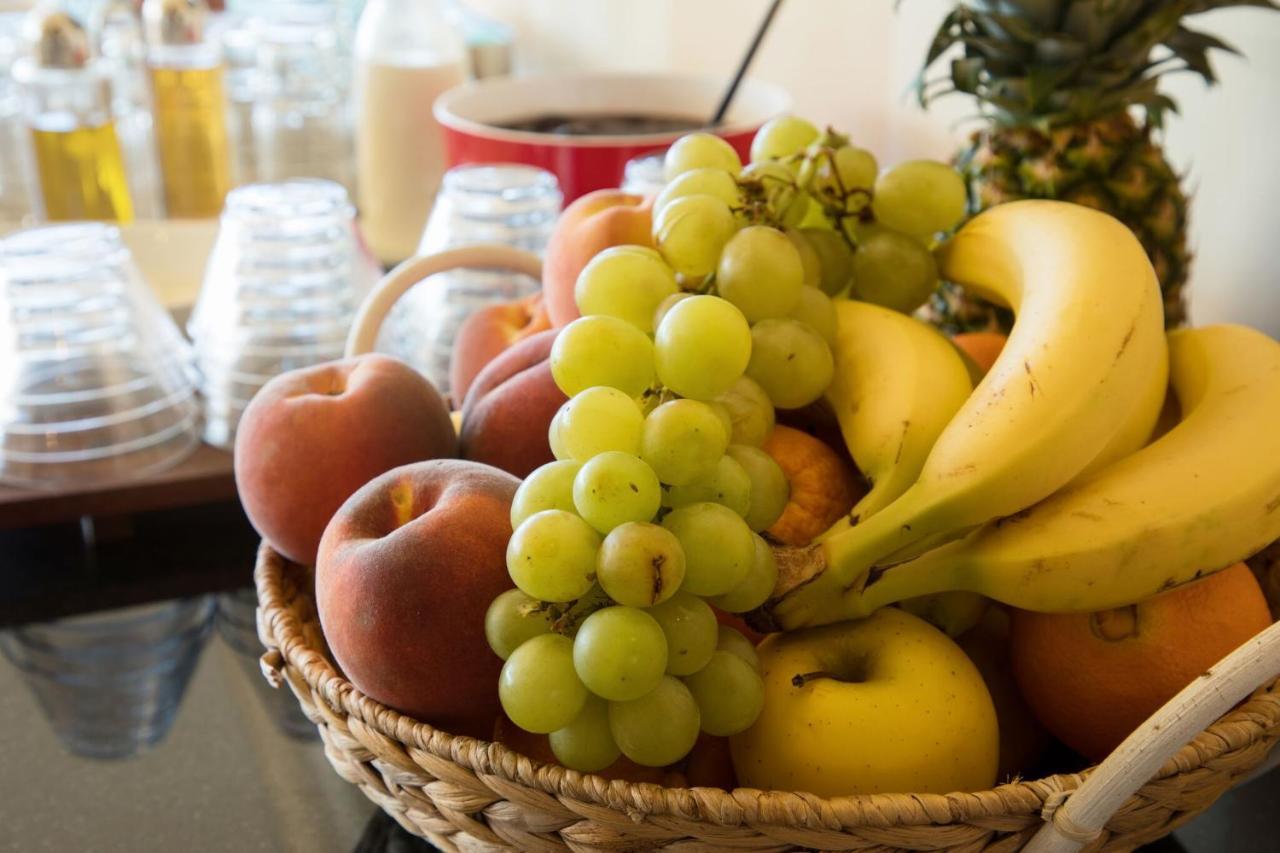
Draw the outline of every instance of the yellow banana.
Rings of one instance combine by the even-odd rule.
[[[1154,427],[1168,375],[1159,286],[1143,248],[1123,224],[1100,212],[1058,201],[1021,201],[998,206],[969,221],[939,253],[941,275],[993,301],[1009,305],[1017,315],[1013,331],[995,365],[937,439],[915,483],[896,500],[852,528],[824,540],[819,560],[799,561],[806,570],[791,579],[784,574],[770,608],[774,622],[785,628],[821,624],[847,617],[836,593],[853,585],[876,564],[902,561],[997,518],[1011,515],[1047,497],[1078,476],[1100,457],[1113,458]],[[806,580],[793,590],[784,585]]]
[[[937,437],[972,392],[973,384],[961,355],[941,333],[924,323],[893,310],[864,302],[837,300],[837,334],[834,348],[835,374],[827,395],[853,460],[873,486],[832,533],[867,518],[900,496],[916,479]]]
[[[1092,611],[1127,605],[1238,562],[1280,537],[1280,367],[1280,343],[1243,326],[1221,325],[1169,333],[1171,385],[1183,412],[1179,423],[1152,444],[1027,510],[902,564],[872,571],[864,584],[846,594],[843,609],[846,619],[865,615],[888,603],[941,590],[970,590],[1025,609],[1052,612]]]

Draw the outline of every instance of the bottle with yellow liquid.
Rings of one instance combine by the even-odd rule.
[[[144,0],[143,17],[148,45],[147,63],[152,90],[155,131],[161,169],[166,211],[170,217],[217,217],[231,184],[231,165],[227,126],[223,67],[218,45],[206,38],[205,25],[208,10],[204,0]]]
[[[103,220],[126,222],[133,220],[133,206],[119,142],[112,117],[110,79],[92,58],[89,39],[80,23],[63,11],[35,12],[28,29],[33,54],[15,62],[13,74],[22,91],[25,116],[31,135],[43,213],[48,220]]]

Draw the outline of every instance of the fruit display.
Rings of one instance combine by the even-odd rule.
[[[456,449],[467,461],[419,461],[456,452],[433,438],[402,463],[380,455],[331,509],[315,562],[317,612],[332,656],[359,692],[446,731],[497,740],[530,759],[621,782],[792,790],[818,795],[979,791],[1073,750],[1097,760],[1183,685],[1267,623],[1259,586],[1239,563],[1280,537],[1280,441],[1269,427],[1280,415],[1280,343],[1239,325],[1166,330],[1160,285],[1145,248],[1123,222],[1085,206],[1043,199],[1004,203],[965,222],[964,180],[947,164],[915,160],[885,168],[842,134],[787,115],[760,130],[747,165],[721,140],[695,132],[665,155],[666,188],[651,198],[601,190],[571,204],[551,238],[542,296],[483,316],[459,364],[468,381]],[[324,442],[288,441],[299,430],[335,441],[365,416],[374,442],[386,413],[367,402],[346,405],[330,380],[295,378],[308,422],[267,416],[250,439],[278,456],[244,462],[252,514],[269,541],[298,561],[266,510],[323,470],[298,472]],[[942,278],[1009,307],[1011,331],[948,334],[913,315]],[[444,406],[437,398],[409,421],[430,437]],[[414,397],[398,385],[379,398],[390,412]],[[294,392],[264,396],[268,413]]]
[[[1162,285],[1165,323],[1173,328],[1186,322],[1185,292],[1190,260],[1187,236],[1189,197],[1155,137],[1166,114],[1177,106],[1158,86],[1162,75],[1190,71],[1209,84],[1217,82],[1208,57],[1212,49],[1234,50],[1214,36],[1187,27],[1185,16],[1225,7],[1266,5],[1240,0],[1137,5],[1126,3],[1075,4],[1062,0],[1026,4],[981,1],[959,4],[946,16],[934,38],[925,61],[926,70],[947,56],[949,73],[932,79],[922,74],[919,91],[922,104],[950,91],[969,95],[978,102],[986,122],[956,156],[957,167],[965,176],[972,213],[1004,202],[1026,198],[1059,199],[1104,211],[1126,224],[1140,240]],[[928,317],[950,333],[1007,328],[1008,316],[978,295],[946,283],[929,303]],[[951,47],[963,47],[963,56],[952,61]]]

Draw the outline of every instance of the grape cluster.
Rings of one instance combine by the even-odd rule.
[[[505,660],[498,692],[508,718],[526,731],[546,734],[559,761],[584,773],[604,769],[623,755],[640,765],[667,766],[685,757],[701,732],[725,737],[751,726],[763,705],[763,688],[753,647],[741,633],[719,625],[713,606],[735,614],[761,606],[774,589],[778,572],[771,549],[759,533],[777,521],[790,498],[786,476],[761,447],[773,429],[776,409],[798,409],[819,399],[832,379],[836,316],[832,298],[848,294],[904,308],[905,294],[937,279],[927,240],[954,225],[951,186],[910,162],[879,176],[873,156],[790,116],[766,125],[753,141],[752,162],[744,169],[733,147],[709,133],[684,136],[669,149],[664,164],[668,185],[654,202],[653,247],[619,246],[600,252],[583,268],[574,290],[581,317],[561,330],[549,357],[554,381],[569,398],[550,424],[549,441],[556,460],[530,473],[513,498],[507,568],[516,586],[493,601],[485,621],[490,646]]]

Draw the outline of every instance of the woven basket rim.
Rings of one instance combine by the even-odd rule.
[[[975,821],[1005,815],[1035,813],[1077,787],[1093,772],[1093,765],[1077,773],[1057,774],[1032,780],[1015,780],[981,792],[857,794],[826,798],[804,792],[770,791],[741,787],[729,792],[719,788],[669,788],[655,784],[612,780],[537,761],[502,744],[449,733],[400,713],[364,694],[338,672],[325,650],[309,647],[297,618],[288,607],[281,586],[286,571],[308,571],[287,561],[264,541],[259,548],[254,575],[259,607],[259,628],[268,649],[264,664],[274,653],[298,671],[313,691],[382,738],[398,743],[411,755],[417,750],[456,764],[488,780],[505,781],[608,808],[638,809],[648,816],[695,818],[724,826],[778,823],[796,825],[798,816],[809,816],[798,823],[818,830],[849,825],[849,815],[856,815],[859,826],[895,827]],[[1251,696],[1180,749],[1150,781],[1158,781],[1205,766],[1219,756],[1260,739],[1280,724],[1280,682],[1280,678],[1256,690]]]

